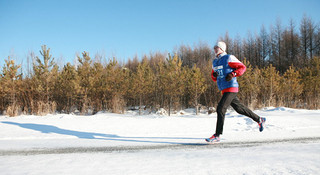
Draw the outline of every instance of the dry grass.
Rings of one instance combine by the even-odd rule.
[[[11,104],[11,105],[7,107],[6,114],[7,115],[11,116],[9,117],[14,117],[20,115],[21,113],[21,106],[16,103],[15,103]]]
[[[114,95],[110,102],[110,105],[113,113],[117,113],[119,114],[124,113],[125,106],[125,102],[124,98],[120,95],[116,94],[117,95]]]
[[[40,102],[37,102],[37,106],[35,111],[34,111],[36,115],[44,116],[45,115],[50,114],[54,114],[56,110],[56,102],[50,102],[46,103],[42,101],[38,101]]]

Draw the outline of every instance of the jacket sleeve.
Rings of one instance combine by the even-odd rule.
[[[212,80],[216,82],[217,80],[217,78],[213,76],[214,70],[212,68],[211,76]]]
[[[246,66],[235,57],[235,56],[232,55],[229,57],[228,64],[231,68],[237,69],[233,71],[233,75],[236,77],[243,75],[243,74],[246,70]]]

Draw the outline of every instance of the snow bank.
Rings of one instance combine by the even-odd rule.
[[[4,116],[0,116],[0,146],[2,150],[13,149],[27,149],[44,148],[94,146],[92,147],[103,146],[150,145],[167,144],[203,143],[205,138],[213,134],[215,130],[216,118],[216,113],[209,115],[205,114],[201,114],[197,116],[193,113],[184,112],[184,115],[177,114],[170,117],[156,114],[138,116],[130,114],[99,113],[92,116],[82,116],[61,114],[42,116],[22,116],[11,118]],[[261,134],[258,130],[258,125],[252,120],[233,111],[229,111],[226,115],[224,130],[222,137],[222,142],[249,141],[254,141],[308,137],[320,137],[320,110],[305,110],[285,108],[265,108],[265,109],[254,111],[259,115],[267,118],[266,129]]]
[[[1,174],[130,174],[226,174],[230,175],[237,174],[317,174],[320,169],[320,110],[304,110],[285,108],[265,108],[254,112],[267,118],[266,129],[260,134],[257,124],[250,119],[240,115],[233,111],[228,111],[226,116],[224,132],[221,145],[225,144],[228,146],[203,146],[205,139],[215,132],[216,113],[209,115],[202,113],[196,117],[193,110],[187,110],[170,117],[154,114],[140,116],[135,113],[118,114],[106,113],[101,113],[91,116],[84,116],[60,114],[43,116],[22,116],[11,118],[4,116],[0,116],[0,168]],[[83,148],[108,148],[152,147],[160,147],[164,145],[161,149],[137,150],[117,152],[101,152],[62,154],[54,151],[49,154],[40,154],[28,156],[17,154],[11,155],[7,152],[28,152],[28,151]],[[310,141],[293,142],[273,141],[284,139],[304,140],[303,137]],[[233,145],[238,142],[244,143],[229,148],[228,144]],[[190,147],[186,147],[182,145],[195,145]],[[254,145],[245,143],[259,143]]]

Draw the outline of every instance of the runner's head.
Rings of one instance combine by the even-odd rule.
[[[226,51],[226,46],[225,42],[221,41],[217,42],[217,43],[214,47],[214,51],[216,55],[218,55]]]

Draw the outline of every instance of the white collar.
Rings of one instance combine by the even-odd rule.
[[[215,58],[219,58],[218,59],[225,55],[228,55],[226,54],[228,53],[224,52],[222,53]]]

